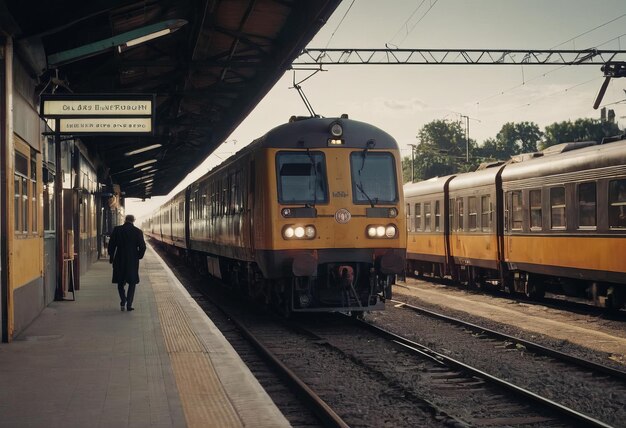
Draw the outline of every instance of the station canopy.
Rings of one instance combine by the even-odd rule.
[[[0,27],[13,38],[16,53],[39,80],[38,90],[49,94],[53,87],[57,93],[92,94],[156,94],[155,133],[148,136],[85,136],[80,138],[91,154],[101,161],[101,176],[120,185],[126,196],[144,198],[168,193],[226,139],[278,80],[339,4],[340,0],[88,0],[48,1],[0,0]],[[141,179],[152,174],[151,180]]]

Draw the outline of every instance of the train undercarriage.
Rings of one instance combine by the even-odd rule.
[[[544,298],[546,293],[550,293],[578,299],[583,299],[596,306],[611,310],[618,310],[626,307],[626,284],[615,283],[607,281],[599,281],[579,279],[533,273],[517,270],[503,270],[504,274],[497,270],[483,268],[472,266],[445,265],[441,263],[413,261],[408,262],[408,272],[417,277],[426,276],[443,279],[445,277],[451,278],[455,284],[460,284],[473,288],[496,289],[512,294],[523,295],[529,298],[538,300]]]

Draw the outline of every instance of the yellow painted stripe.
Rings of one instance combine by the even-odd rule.
[[[613,238],[601,237],[595,238],[564,236],[547,237],[543,236],[505,236],[506,260],[515,263],[529,263],[543,265],[569,267],[574,268],[626,273],[626,238],[618,237]]]
[[[445,239],[443,233],[438,234],[434,233],[419,233],[409,232],[407,240],[407,252],[417,254],[426,254],[440,256],[445,256]]]
[[[497,260],[497,239],[495,234],[457,234],[455,233],[450,236],[451,255],[455,257],[467,258],[483,260]]]
[[[150,282],[153,288],[166,348],[171,361],[175,378],[187,424],[189,428],[216,426],[230,428],[236,428],[243,427],[243,423],[229,400],[227,395],[211,362],[207,351],[190,326],[188,318],[174,297],[174,293],[167,287],[167,275],[149,275]]]

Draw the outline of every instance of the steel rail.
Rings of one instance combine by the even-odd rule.
[[[399,308],[406,308],[419,313],[454,324],[459,325],[479,333],[484,333],[496,338],[521,344],[527,349],[539,354],[546,355],[556,359],[560,360],[613,377],[626,381],[626,372],[621,370],[576,357],[542,345],[503,333],[468,322],[423,308],[395,300],[391,300]]]
[[[353,320],[357,323],[381,336],[386,338],[412,352],[431,359],[436,362],[443,365],[449,366],[484,379],[498,386],[508,390],[526,399],[531,400],[556,412],[570,420],[587,427],[595,427],[610,428],[612,426],[544,397],[499,378],[447,356],[439,353],[425,346],[363,321]]]

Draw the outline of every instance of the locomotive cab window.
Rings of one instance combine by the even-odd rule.
[[[350,158],[353,193],[353,199],[355,203],[369,204],[388,203],[394,203],[398,201],[398,196],[395,167],[394,158],[391,153],[377,152],[358,151],[351,153]]]
[[[595,228],[597,224],[597,215],[596,182],[590,182],[588,183],[581,183],[578,187],[578,212],[579,228]]]
[[[307,204],[324,203],[328,202],[326,169],[324,153],[319,152],[278,152],[276,159],[278,178],[278,194],[279,202],[285,204],[296,203]]]
[[[609,227],[612,229],[626,229],[626,179],[622,179],[620,180],[613,180],[609,182]]]

